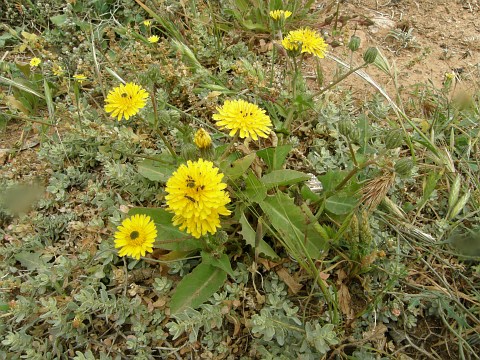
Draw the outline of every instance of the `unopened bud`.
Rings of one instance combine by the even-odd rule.
[[[370,64],[374,62],[378,54],[378,49],[375,47],[371,47],[364,53],[363,57],[363,61],[364,59],[365,63]]]

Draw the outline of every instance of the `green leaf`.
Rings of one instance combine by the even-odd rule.
[[[252,170],[249,170],[248,174],[245,180],[246,188],[243,192],[246,196],[249,201],[254,202],[260,202],[266,197],[267,193],[267,189],[255,175]]]
[[[63,15],[59,15],[50,17],[51,22],[55,25],[58,26],[64,24],[67,19],[68,18],[66,14],[61,14]]]
[[[208,252],[202,251],[201,255],[202,257],[202,263],[210,265],[218,268],[223,270],[233,278],[235,277],[235,276],[232,269],[229,257],[225,254],[221,254],[220,257],[216,257],[212,255],[212,254]]]
[[[256,233],[251,226],[246,218],[245,214],[243,212],[239,221],[242,226],[242,230],[240,233],[245,241],[249,245],[253,248],[255,248],[255,243]],[[275,252],[270,246],[270,245],[263,240],[260,240],[259,245],[258,253],[263,255],[267,258],[274,260],[280,258]]]
[[[172,223],[173,214],[161,208],[142,208],[138,207],[130,209],[128,215],[130,216],[136,214],[144,214],[150,216],[156,225],[157,231],[157,238],[154,247],[169,250],[183,252],[192,251],[201,249],[201,243],[176,227]]]
[[[150,180],[155,181],[166,182],[171,177],[172,173],[176,170],[176,166],[169,162],[163,160],[159,158],[159,160],[145,159],[138,164],[138,171],[141,175]]]
[[[303,181],[309,180],[310,176],[304,173],[294,170],[287,169],[283,170],[277,170],[273,171],[265,175],[259,180],[266,186],[267,190],[277,186],[282,186],[294,184]]]
[[[36,253],[27,252],[26,250],[15,255],[15,259],[20,262],[22,266],[31,271],[44,269],[47,267],[47,263],[45,259],[40,257],[40,255]]]
[[[327,246],[327,242],[313,227],[315,219],[307,206],[302,209],[295,205],[293,199],[280,192],[272,196],[268,196],[265,200],[260,203],[261,208],[267,216],[270,222],[287,248],[291,252],[291,256],[302,257],[308,256],[314,259],[318,259]]]
[[[8,311],[10,310],[10,306],[9,305],[4,303],[0,303],[0,311]]]
[[[246,173],[250,166],[253,162],[257,154],[253,153],[243,157],[232,162],[229,166],[222,163],[222,171],[227,178],[231,180],[234,180],[241,177],[242,175]]]
[[[280,170],[285,162],[286,158],[288,154],[292,148],[292,145],[279,145],[281,146],[271,147],[257,151],[257,155],[265,162],[270,170]]]
[[[171,314],[176,314],[188,308],[196,308],[203,303],[219,289],[223,285],[227,278],[227,273],[219,268],[211,265],[201,263],[189,274],[187,275],[179,282],[173,295],[170,304]]]
[[[347,214],[353,210],[356,206],[358,201],[357,197],[353,196],[349,194],[341,193],[342,194],[337,194],[330,197],[326,199],[325,204],[325,209],[330,212],[336,215],[342,215]]]

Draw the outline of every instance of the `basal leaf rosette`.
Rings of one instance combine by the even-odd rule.
[[[320,58],[324,58],[327,50],[328,45],[324,40],[322,36],[316,31],[309,28],[304,28],[298,30],[290,31],[287,35],[282,41],[282,46],[287,50],[293,52],[300,50],[301,53],[307,53],[311,54]]]
[[[123,117],[127,120],[132,116],[138,113],[146,104],[146,100],[148,97],[147,91],[137,84],[131,82],[124,85],[122,84],[109,91],[105,103],[106,103],[104,108],[107,113],[111,113],[111,117],[116,117],[119,122]]]
[[[224,175],[220,173],[218,168],[214,167],[212,162],[201,159],[197,161],[188,161],[186,165],[182,164],[167,182],[165,191],[169,194],[166,197],[167,209],[175,214],[173,218],[173,224],[196,238],[199,238],[208,233],[215,234],[220,225],[220,215],[229,215],[231,212],[224,206],[230,202],[229,194],[224,190],[227,186],[222,180]]]
[[[119,225],[115,234],[115,248],[120,248],[119,252],[119,256],[130,256],[138,260],[141,256],[145,256],[146,252],[153,252],[153,245],[157,236],[157,230],[155,224],[148,215],[140,214],[136,214],[124,220],[120,226]]]
[[[226,100],[222,107],[217,107],[217,113],[213,115],[213,119],[216,121],[216,125],[221,129],[226,129],[230,130],[229,135],[234,136],[238,133],[241,138],[251,138],[258,141],[258,137],[267,138],[270,132],[272,125],[270,118],[266,113],[267,112],[256,105],[243,100]]]

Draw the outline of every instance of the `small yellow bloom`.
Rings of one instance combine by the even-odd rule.
[[[176,215],[172,219],[175,226],[179,225],[180,230],[185,230],[195,238],[199,238],[208,233],[215,234],[220,225],[219,215],[229,215],[231,212],[224,206],[230,202],[229,194],[225,192],[227,185],[221,181],[224,175],[220,173],[218,168],[214,167],[212,162],[201,159],[195,162],[188,161],[186,165],[182,164],[173,174],[166,184],[165,191],[169,194],[165,197],[168,208],[166,209],[172,212]]]
[[[145,256],[147,252],[153,252],[153,245],[157,236],[157,230],[155,224],[149,216],[142,214],[136,214],[124,220],[115,233],[115,248],[120,248],[119,256],[130,256],[138,260],[141,256]]]
[[[154,44],[152,43],[156,43],[158,42],[160,38],[158,36],[154,35],[147,38],[149,39],[147,39],[150,43]]]
[[[448,72],[444,74],[446,80],[453,80],[455,78],[455,74],[453,73],[448,73]]]
[[[56,64],[55,63],[52,69],[54,75],[59,77],[63,76],[65,72],[63,68],[60,65]]]
[[[309,53],[316,56],[320,58],[324,58],[326,52],[327,46],[324,40],[320,34],[314,30],[307,28],[296,30],[289,32],[287,36],[282,40],[282,45],[286,50],[293,51],[298,51],[301,46],[301,53]]]
[[[73,78],[79,83],[81,84],[88,78],[83,74],[76,74],[74,76],[73,74]]]
[[[104,108],[107,113],[111,113],[111,117],[116,117],[119,122],[124,116],[127,121],[132,116],[138,113],[146,104],[146,100],[149,95],[142,87],[134,83],[128,83],[124,85],[122,84],[111,90],[109,92],[105,101],[105,106]]]
[[[41,62],[41,59],[37,58],[38,57],[33,57],[30,61],[29,65],[33,68],[37,67]]]
[[[148,27],[151,26],[151,21],[149,20],[145,20],[144,19],[143,24]]]
[[[238,131],[240,138],[245,138],[250,137],[254,140],[258,140],[258,137],[267,138],[272,124],[270,118],[266,113],[267,112],[256,105],[243,100],[226,100],[222,107],[217,107],[218,113],[213,115],[213,119],[216,120],[216,125],[220,127],[220,129],[226,129],[230,130],[229,136],[234,136]]]
[[[212,140],[210,136],[207,131],[206,132],[203,128],[199,128],[201,129],[198,129],[194,136],[194,142],[198,148],[203,149],[211,147],[212,143]]]
[[[282,19],[286,19],[292,15],[292,12],[287,10],[288,11],[282,10],[274,10],[269,12],[270,17],[277,21]]]

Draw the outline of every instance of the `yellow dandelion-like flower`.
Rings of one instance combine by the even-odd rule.
[[[260,108],[256,105],[243,100],[227,100],[222,107],[217,107],[218,113],[213,115],[213,119],[216,120],[216,125],[220,127],[220,129],[226,129],[230,130],[229,136],[234,136],[238,131],[241,138],[251,137],[252,139],[256,140],[260,137],[267,138],[272,124],[270,119],[263,109]]]
[[[119,256],[130,256],[138,260],[141,256],[145,256],[146,252],[153,252],[153,245],[157,236],[157,230],[155,224],[149,216],[142,214],[136,214],[124,220],[120,226],[119,225],[115,234],[115,248],[120,248],[119,252]]]
[[[151,26],[151,21],[149,20],[145,20],[144,19],[143,24],[148,27]]]
[[[81,84],[88,78],[83,74],[76,74],[74,76],[73,74],[73,78],[79,83]]]
[[[286,19],[292,15],[292,12],[287,10],[288,11],[282,10],[274,10],[269,12],[270,17],[277,21],[282,19]]]
[[[212,140],[210,136],[207,131],[206,132],[203,128],[199,128],[201,129],[198,129],[194,136],[194,142],[198,148],[203,149],[211,147],[212,143]]]
[[[41,59],[36,57],[33,57],[30,61],[29,63],[32,68],[36,67],[41,63]]]
[[[158,36],[154,35],[147,38],[147,39],[150,43],[154,44],[152,43],[156,43],[158,42],[160,38]]]
[[[301,29],[289,32],[287,36],[282,40],[283,47],[287,50],[293,51],[297,51],[301,46],[301,53],[309,53],[314,55],[320,58],[324,58],[327,49],[327,45],[322,37],[318,32],[308,28]]]
[[[63,76],[65,72],[63,68],[59,65],[58,64],[54,64],[52,71],[54,75],[59,77]]]
[[[229,195],[224,190],[227,186],[222,180],[224,175],[220,173],[218,168],[214,167],[212,162],[201,159],[195,162],[188,161],[186,165],[182,164],[167,182],[165,190],[168,194],[165,198],[168,206],[168,210],[174,213],[173,222],[175,226],[180,225],[180,230],[185,230],[195,238],[199,238],[208,232],[214,234],[220,226],[220,222],[219,215],[229,215],[231,212],[224,206],[230,202]]]
[[[110,90],[105,101],[105,106],[104,108],[107,113],[111,113],[111,117],[116,117],[119,122],[124,116],[127,121],[132,116],[138,113],[140,109],[146,105],[146,100],[149,95],[142,87],[134,83],[128,83],[124,85],[122,84],[115,88]]]

